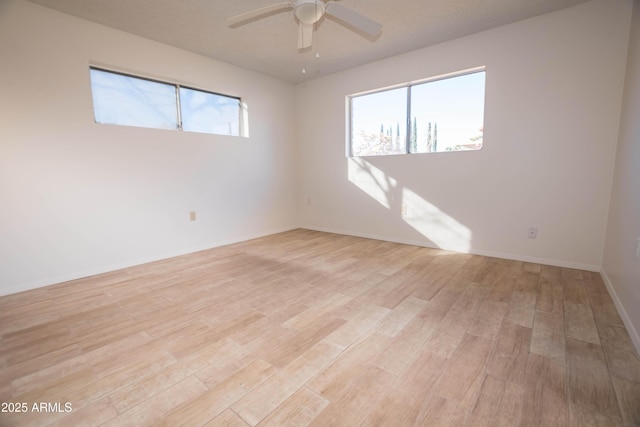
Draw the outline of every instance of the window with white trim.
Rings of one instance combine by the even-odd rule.
[[[233,136],[242,136],[242,111],[240,98],[215,93],[199,89],[187,87],[178,84],[159,81],[93,67],[90,67],[90,75],[95,119],[96,123],[163,129],[168,129]]]
[[[481,149],[483,144],[485,81],[486,71],[482,69],[376,91],[349,96],[350,129],[349,156],[370,156],[476,150]]]

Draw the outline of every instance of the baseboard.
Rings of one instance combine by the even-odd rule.
[[[579,263],[569,261],[534,257],[512,254],[488,251],[472,251],[473,254],[491,257],[513,260],[545,265],[595,272],[599,272],[602,266],[598,265]]]
[[[227,245],[288,231],[298,228],[302,228],[316,231],[332,233],[412,245],[432,248],[424,240],[398,239],[387,236],[368,233],[360,233],[344,230],[302,225],[300,226],[291,226],[273,230],[267,232],[241,236],[235,239],[214,242],[198,247],[194,247],[183,250],[152,257],[134,260],[127,262],[109,265],[49,278],[6,288],[0,288],[0,296],[12,294],[73,280],[144,264],[213,248]],[[487,251],[470,251],[472,254],[519,261],[576,269],[599,272],[600,266],[551,259],[530,257],[521,255]]]
[[[638,354],[640,354],[640,336],[638,332],[635,328],[625,308],[617,294],[613,285],[613,284],[606,273],[604,269],[600,270],[600,274],[607,288],[610,295],[611,296],[630,337]]]
[[[295,226],[291,226],[262,233],[241,236],[237,238],[228,240],[218,241],[197,247],[193,247],[152,257],[138,259],[130,261],[98,267],[86,270],[48,278],[15,286],[4,288],[0,288],[0,296],[8,295],[66,282],[131,267],[184,255],[227,245],[246,241],[296,229],[300,227]]]
[[[552,259],[532,257],[515,254],[496,252],[492,251],[472,250],[466,253],[504,259],[554,266],[566,268],[576,269],[594,272],[598,272],[602,269],[600,265],[585,264],[568,261]],[[429,245],[423,240],[402,239],[386,236],[367,233],[361,233],[343,230],[333,229],[311,226],[303,226],[299,227],[301,228],[323,232],[332,233],[392,242],[417,246],[427,247],[447,250],[447,248],[439,248]]]

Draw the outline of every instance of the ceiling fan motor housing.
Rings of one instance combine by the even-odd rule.
[[[297,0],[294,6],[294,13],[297,18],[302,22],[306,24],[313,24],[317,22],[324,15],[325,11],[325,5],[323,1],[319,0]]]

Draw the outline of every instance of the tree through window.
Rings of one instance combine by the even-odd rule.
[[[483,139],[484,117],[485,71],[481,70],[404,86],[350,97],[350,115],[351,121],[350,156],[368,156],[474,150],[482,149]]]

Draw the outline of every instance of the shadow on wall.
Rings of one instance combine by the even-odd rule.
[[[397,213],[402,220],[439,248],[465,253],[470,251],[472,235],[471,230],[410,189],[400,185],[398,181],[364,159],[350,157],[348,161],[348,180],[391,212]]]

